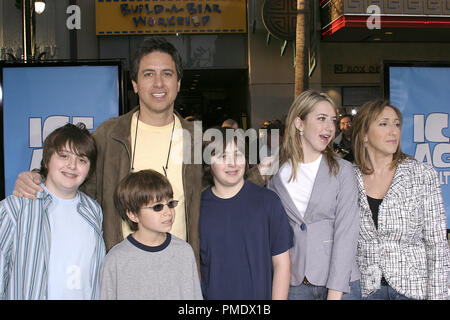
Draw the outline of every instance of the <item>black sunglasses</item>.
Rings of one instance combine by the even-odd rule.
[[[167,205],[169,209],[175,208],[178,204],[179,201],[177,200],[171,200],[166,203],[167,204],[159,203],[152,206],[148,206],[144,208],[148,208],[154,210],[152,211],[158,212],[162,211],[165,205]]]

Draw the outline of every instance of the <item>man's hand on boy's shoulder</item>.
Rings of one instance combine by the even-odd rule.
[[[38,185],[41,183],[42,179],[41,175],[37,172],[26,171],[20,173],[16,181],[14,190],[13,195],[20,197],[24,197],[35,200],[37,192],[41,192],[44,190]]]
[[[254,166],[250,168],[247,175],[247,179],[254,183],[258,185],[265,185],[276,172],[277,171],[273,169],[275,159],[273,156],[269,156],[262,160],[259,164]]]

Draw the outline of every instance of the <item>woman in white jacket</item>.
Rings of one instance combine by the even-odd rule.
[[[386,101],[378,100],[364,104],[353,120],[353,142],[361,212],[361,222],[357,256],[357,260],[361,274],[361,288],[363,297],[370,299],[392,300],[397,299],[447,299],[447,289],[448,244],[446,238],[446,217],[437,173],[431,165],[419,162],[402,152],[400,146],[402,118],[401,112]]]

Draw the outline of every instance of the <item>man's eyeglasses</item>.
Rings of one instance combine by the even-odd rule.
[[[175,208],[178,204],[179,201],[177,200],[171,200],[166,203],[167,204],[161,203],[156,204],[152,206],[143,207],[146,208],[151,209],[156,212],[161,212],[166,204],[170,209]]]

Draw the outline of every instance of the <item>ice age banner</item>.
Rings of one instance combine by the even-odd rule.
[[[40,167],[43,143],[48,134],[56,128],[69,122],[74,123],[83,122],[91,132],[96,129],[100,123],[119,114],[119,65],[49,66],[43,66],[23,67],[19,66],[9,67],[5,64],[2,69],[2,74],[3,112],[5,195],[11,194],[18,173],[27,170]]]
[[[439,174],[447,217],[447,229],[450,228],[450,134],[449,122],[450,102],[450,65],[446,66],[397,66],[393,64],[388,67],[389,94],[391,103],[400,108],[403,115],[402,144],[403,151],[413,156],[420,161],[427,162],[433,165]]]

